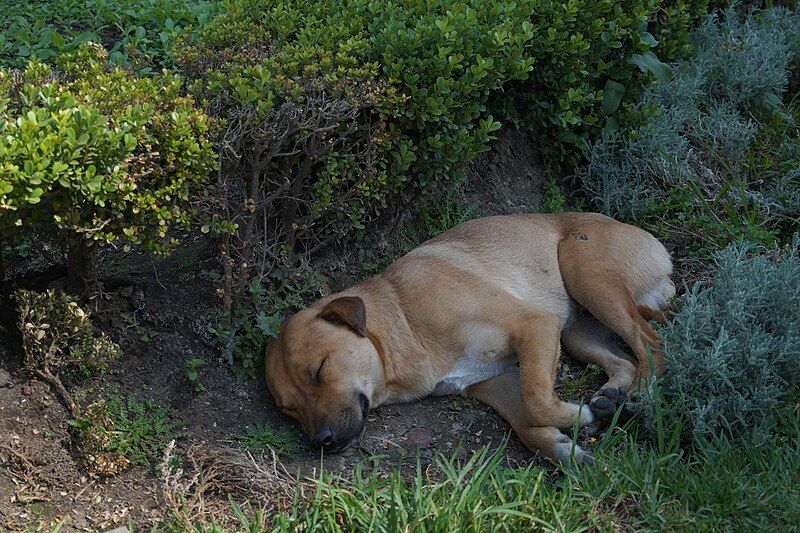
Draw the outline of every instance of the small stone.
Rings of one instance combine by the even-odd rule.
[[[462,431],[465,429],[464,426],[457,422],[453,424],[452,425],[453,430],[458,431]]]
[[[431,432],[429,430],[422,428],[414,428],[407,433],[406,437],[408,441],[422,448],[427,447],[430,445],[433,439]]]
[[[121,526],[111,530],[110,530],[105,533],[130,533],[130,532],[127,527],[123,526]]]
[[[13,382],[10,374],[7,370],[0,368],[0,388],[7,388],[13,386]]]

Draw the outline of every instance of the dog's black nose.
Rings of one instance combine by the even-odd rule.
[[[330,448],[332,444],[334,439],[334,435],[332,430],[330,426],[326,425],[318,431],[312,440],[312,444],[315,446],[325,448]]]

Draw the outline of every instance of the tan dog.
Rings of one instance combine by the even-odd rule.
[[[282,325],[277,339],[268,344],[265,368],[268,387],[280,409],[300,422],[314,443],[333,453],[351,445],[362,432],[369,407],[415,400],[431,394],[466,394],[488,404],[508,421],[528,448],[560,461],[593,462],[592,457],[559,430],[608,420],[637,379],[649,377],[648,355],[658,375],[666,370],[658,336],[645,319],[660,319],[675,291],[671,279],[671,258],[659,241],[643,230],[591,212],[488,217],[467,222],[431,239],[395,262],[382,274],[322,299],[290,318]],[[600,364],[610,379],[586,408],[559,400],[554,388],[561,341],[574,359]],[[616,347],[612,332],[622,338],[635,352],[638,363]]]

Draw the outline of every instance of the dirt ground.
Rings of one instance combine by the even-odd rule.
[[[103,381],[72,391],[89,399],[103,391],[117,391],[171,407],[170,415],[185,422],[187,436],[176,443],[183,450],[197,443],[219,443],[267,420],[277,427],[296,425],[276,410],[262,379],[238,380],[226,364],[208,329],[216,322],[219,304],[209,273],[216,268],[216,259],[200,237],[165,259],[134,255],[107,255],[102,268],[106,293],[94,303],[93,322],[122,347],[124,354]],[[153,469],[136,466],[113,478],[98,480],[86,474],[69,441],[67,412],[47,385],[29,378],[20,370],[21,352],[13,330],[0,331],[0,528],[13,530],[64,520],[64,530],[104,529],[124,524],[151,525],[164,518],[163,484]],[[447,397],[405,405],[384,406],[371,412],[360,445],[338,455],[323,457],[307,447],[283,460],[288,473],[311,477],[321,468],[345,475],[374,455],[383,469],[399,466],[412,472],[418,456],[424,465],[441,453],[451,455],[456,448],[464,459],[481,446],[499,446],[509,433],[509,426],[486,406],[465,399]],[[479,215],[533,211],[538,207],[543,176],[532,138],[509,129],[471,165],[459,200],[476,204]],[[339,290],[368,275],[347,245],[326,251],[314,265],[328,278],[330,290]],[[508,464],[547,463],[526,451],[513,435],[507,446]],[[199,370],[199,378],[207,390],[197,393],[187,377],[184,363],[191,358],[203,358],[208,364]],[[369,247],[381,254],[389,228],[385,225],[369,237]],[[560,374],[568,381],[583,371],[581,365],[564,360]],[[583,393],[588,394],[601,383],[588,383]]]

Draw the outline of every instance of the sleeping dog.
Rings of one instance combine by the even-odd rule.
[[[301,424],[306,434],[327,452],[342,451],[357,440],[365,425],[368,409],[385,403],[408,402],[430,395],[463,394],[487,403],[508,421],[528,449],[561,462],[594,463],[591,454],[573,443],[562,431],[580,425],[606,424],[629,392],[643,380],[667,370],[659,337],[646,320],[661,320],[675,289],[670,279],[673,264],[662,243],[645,231],[592,212],[487,217],[468,221],[428,241],[393,263],[381,274],[319,300],[282,323],[277,338],[267,344],[265,365],[267,385],[278,407]],[[605,370],[609,380],[585,407],[560,400],[554,388],[561,344],[578,361],[597,363]],[[630,357],[617,346],[614,333],[630,347],[636,358]]]

